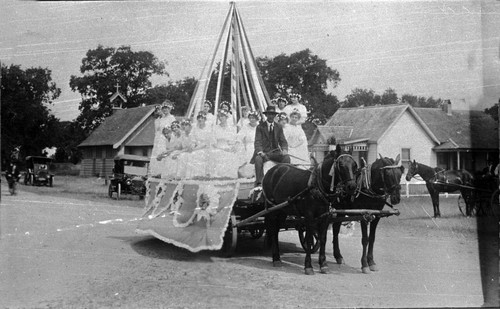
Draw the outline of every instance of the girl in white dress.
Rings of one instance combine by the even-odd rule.
[[[290,115],[290,122],[285,126],[284,130],[284,134],[286,139],[288,143],[288,152],[290,156],[291,160],[291,164],[310,164],[310,159],[309,152],[307,146],[307,138],[304,131],[299,123],[301,117],[301,113],[297,110],[293,110]]]
[[[254,153],[254,145],[256,130],[257,124],[258,126],[259,115],[257,112],[251,111],[248,116],[249,123],[243,126],[242,127],[238,134],[239,139],[241,143],[241,151],[239,156],[241,157],[244,165],[240,169],[240,176],[247,178],[255,177],[255,169],[254,164],[250,164],[251,159]]]
[[[237,124],[237,128],[238,132],[245,126],[249,123],[249,119],[248,116],[250,111],[247,106],[243,106],[242,108],[241,106],[241,113],[242,113],[241,117],[238,121]]]
[[[164,140],[164,136],[162,130],[166,127],[170,127],[171,123],[175,121],[175,117],[169,113],[173,107],[173,103],[167,99],[160,108],[160,106],[156,106],[154,114],[155,118],[154,125],[155,129],[155,133],[153,147],[151,154],[150,161],[150,165],[149,174],[155,176],[160,174],[162,166],[158,160],[157,161],[157,156],[163,152],[165,147]]]
[[[210,149],[209,148],[212,143],[213,136],[211,128],[206,123],[206,115],[201,111],[197,117],[197,125],[192,131],[190,135],[191,146],[189,151],[185,152],[178,157],[179,165],[184,171],[183,178],[189,179],[196,178],[204,178],[208,177],[209,153]]]
[[[228,113],[224,110],[219,111],[219,124],[213,127],[214,142],[212,144],[212,150],[210,154],[210,159],[209,172],[212,178],[231,178],[233,179],[238,178],[238,169],[241,164],[241,160],[238,155],[238,151],[239,143],[237,138],[236,127],[228,124]]]
[[[162,159],[163,169],[162,167],[161,178],[168,179],[172,179],[177,177],[178,161],[177,159],[180,153],[182,152],[183,142],[182,134],[180,124],[178,121],[174,121],[171,125],[172,137],[167,145],[167,150],[158,156]]]
[[[205,113],[206,117],[206,124],[208,127],[212,127],[215,123],[216,121],[215,117],[211,111],[213,104],[208,100],[207,99],[204,103],[204,107],[203,112]]]

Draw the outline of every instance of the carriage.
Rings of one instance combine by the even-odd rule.
[[[120,199],[123,194],[137,195],[142,199],[146,194],[146,189],[145,185],[148,173],[149,159],[148,157],[127,154],[119,155],[114,158],[113,176],[111,179],[108,189],[108,194],[111,199],[116,192],[116,198]]]
[[[494,216],[498,217],[500,215],[499,192],[499,179],[496,177],[488,175],[477,175],[474,179],[474,186],[469,186],[459,185],[467,190],[465,196],[459,196],[458,201],[458,207],[461,213],[465,216],[472,216],[476,215],[481,216]]]
[[[27,185],[31,184],[32,186],[39,185],[46,185],[52,188],[53,184],[54,174],[51,172],[53,159],[45,157],[39,156],[28,156],[25,158],[26,164],[26,171],[24,177],[24,184]]]

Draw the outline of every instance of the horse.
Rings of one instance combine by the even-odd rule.
[[[343,198],[337,200],[334,204],[335,209],[359,209],[382,210],[387,203],[386,201],[389,196],[392,205],[397,205],[400,201],[400,181],[405,168],[399,165],[400,154],[395,159],[383,157],[379,154],[380,158],[375,161],[370,167],[362,164],[360,171],[357,175],[357,193],[355,198]],[[374,246],[376,229],[380,219],[378,216],[366,216],[361,220],[362,242],[363,249],[361,261],[362,272],[366,274],[379,270],[373,258],[373,250]],[[343,264],[344,260],[339,247],[339,232],[342,223],[339,221],[334,221],[332,225],[333,239],[333,254],[337,264]],[[344,217],[344,214],[338,214],[337,217]],[[368,225],[370,230],[368,235]]]
[[[472,187],[474,184],[474,178],[472,174],[465,170],[447,170],[436,167],[433,168],[417,162],[414,160],[410,164],[408,172],[406,176],[406,180],[409,181],[418,174],[426,183],[427,188],[432,200],[434,212],[434,218],[441,217],[439,206],[439,192],[445,192],[449,193],[459,191],[464,199],[466,206],[466,213],[469,217],[471,212],[470,201],[471,189],[465,187]]]
[[[268,244],[271,246],[273,266],[278,267],[282,266],[280,255],[278,234],[288,215],[292,215],[304,219],[306,233],[305,237],[306,243],[305,274],[314,275],[311,259],[311,254],[313,246],[313,235],[316,230],[318,234],[318,240],[320,244],[319,259],[320,273],[329,273],[325,252],[325,247],[329,223],[330,207],[332,196],[354,195],[356,189],[355,176],[357,165],[355,161],[349,156],[333,153],[327,155],[321,164],[317,164],[310,170],[304,170],[287,163],[278,164],[270,169],[265,175],[262,182],[262,191],[266,206],[271,210],[265,217]],[[272,211],[274,205],[289,201],[289,205],[280,209]]]

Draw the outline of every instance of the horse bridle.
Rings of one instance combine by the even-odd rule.
[[[343,180],[339,174],[340,182],[335,186],[335,169],[338,168],[338,159],[344,156],[351,158],[355,162],[351,155],[343,154],[335,158],[329,173],[330,176],[332,176],[332,179],[329,190],[327,192],[323,183],[324,181],[322,176],[322,172],[323,162],[318,166],[318,173],[316,182],[319,190],[324,197],[332,199],[339,197],[342,193],[346,191],[345,188],[347,182],[351,180],[355,180],[354,173],[350,172],[350,176],[353,178]],[[335,191],[333,190],[336,188],[338,189],[333,193],[329,193],[329,191]]]
[[[399,182],[397,182],[390,187],[387,186],[385,179],[385,175],[384,170],[389,170],[393,171],[393,169],[398,169],[401,167],[397,165],[391,165],[389,166],[385,166],[380,168],[380,170],[382,170],[381,176],[384,187],[383,190],[385,194],[386,197],[396,190],[400,190],[401,188],[401,186]]]

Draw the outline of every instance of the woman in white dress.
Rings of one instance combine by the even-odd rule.
[[[237,128],[238,132],[245,126],[249,123],[249,119],[248,116],[250,112],[250,111],[247,106],[243,106],[242,108],[241,106],[241,113],[242,113],[241,117],[238,121],[237,124]]]
[[[207,99],[204,103],[204,107],[202,111],[205,113],[206,117],[206,125],[210,127],[212,127],[215,123],[216,121],[215,117],[211,111],[213,104],[208,100]]]
[[[238,178],[238,169],[242,164],[241,159],[238,155],[239,142],[237,138],[236,127],[228,124],[228,112],[222,109],[219,113],[219,124],[213,127],[213,132],[214,140],[212,144],[212,150],[210,154],[210,159],[209,172],[212,178],[231,178],[233,179]]]
[[[233,118],[234,116],[232,113],[231,109],[231,105],[229,102],[225,101],[224,101],[220,103],[220,111],[225,111],[227,114],[227,122],[229,126],[234,127],[235,125],[235,119]]]
[[[171,123],[175,121],[175,117],[172,115],[170,113],[173,107],[173,103],[168,100],[163,102],[162,106],[156,106],[154,114],[155,118],[154,125],[155,129],[155,133],[153,147],[151,154],[150,160],[150,164],[149,173],[154,176],[160,174],[162,166],[157,159],[158,155],[164,151],[165,145],[164,140],[164,136],[162,130],[166,127],[170,127]]]
[[[162,165],[161,178],[168,179],[172,179],[177,177],[178,161],[177,159],[183,148],[183,141],[180,123],[178,121],[174,121],[171,125],[172,137],[167,145],[167,150],[158,156],[162,159]]]
[[[247,178],[255,177],[255,169],[254,164],[250,164],[251,159],[254,153],[254,145],[256,130],[258,124],[259,116],[258,112],[250,111],[248,117],[249,122],[241,128],[238,134],[239,139],[241,143],[241,149],[240,156],[244,165],[240,169],[240,176]]]
[[[286,139],[288,143],[288,153],[291,159],[291,164],[310,164],[309,152],[307,146],[307,138],[300,124],[301,113],[297,110],[293,110],[290,114],[290,119],[289,124],[286,125],[284,129],[284,134]]]
[[[210,149],[209,148],[212,143],[213,136],[212,134],[212,130],[206,123],[206,116],[204,112],[200,112],[197,117],[197,123],[195,128],[191,131],[190,138],[191,145],[188,151],[181,154],[178,159],[179,161],[179,169],[183,170],[182,178],[188,179],[197,178],[204,178],[208,177],[209,153]]]

